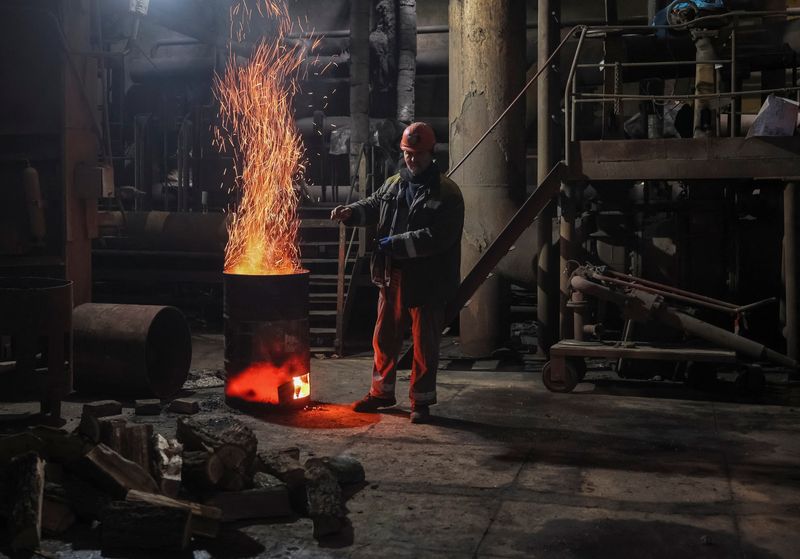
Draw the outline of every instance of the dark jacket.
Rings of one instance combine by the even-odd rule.
[[[397,262],[402,271],[402,297],[405,307],[416,307],[436,301],[443,303],[451,298],[460,284],[460,248],[464,217],[464,204],[462,194],[456,183],[439,173],[431,173],[431,177],[416,192],[408,214],[407,231],[391,234],[391,250],[386,254],[380,251],[373,252],[371,265],[373,280],[386,277],[386,266],[391,266],[392,261]],[[345,225],[377,225],[377,239],[390,236],[392,224],[399,197],[407,186],[400,173],[386,179],[382,186],[369,197],[349,205],[354,213]]]

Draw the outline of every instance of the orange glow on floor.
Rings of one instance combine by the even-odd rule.
[[[236,398],[250,402],[276,405],[280,403],[278,388],[283,385],[291,382],[295,383],[294,398],[298,399],[304,397],[299,395],[295,377],[308,379],[308,372],[302,359],[298,357],[291,357],[279,365],[266,362],[255,363],[246,369],[227,378],[225,392],[227,397]],[[303,389],[307,390],[305,397],[310,393],[310,385],[306,382]]]

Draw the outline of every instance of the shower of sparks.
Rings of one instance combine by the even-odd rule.
[[[297,90],[297,73],[303,58],[302,48],[297,43],[293,46],[284,40],[292,27],[285,3],[275,0],[237,0],[231,7],[231,40],[243,41],[251,29],[251,18],[255,9],[262,18],[273,21],[277,26],[276,34],[261,39],[254,45],[251,57],[243,64],[232,51],[224,75],[215,77],[214,90],[220,105],[220,123],[215,129],[215,142],[219,149],[233,152],[236,175],[235,185],[240,197],[239,205],[232,213],[228,228],[229,237],[225,253],[225,273],[263,275],[296,273],[302,270],[297,239],[299,222],[297,218],[298,198],[293,187],[294,180],[302,170],[303,147],[292,114],[292,100]]]

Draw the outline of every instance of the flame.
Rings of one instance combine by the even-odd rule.
[[[279,387],[289,383],[293,383],[293,399],[302,399],[310,394],[309,376],[307,366],[299,356],[293,356],[279,365],[268,362],[257,362],[240,372],[227,378],[225,389],[226,396],[236,398],[255,403],[280,404]]]
[[[302,271],[298,243],[297,197],[292,186],[295,175],[301,170],[302,144],[294,123],[291,104],[297,89],[297,72],[302,60],[300,46],[288,47],[283,38],[292,28],[285,3],[272,0],[236,0],[231,7],[231,36],[241,41],[249,32],[254,2],[260,16],[277,27],[273,38],[260,38],[247,62],[240,64],[232,51],[224,76],[215,75],[214,90],[220,105],[220,123],[215,129],[215,142],[220,151],[232,151],[236,174],[235,187],[242,198],[228,223],[229,240],[226,247],[224,269],[226,273],[256,275],[287,274]]]
[[[310,395],[310,386],[309,373],[301,376],[295,377],[293,379],[294,390],[293,399],[301,399],[306,397]]]

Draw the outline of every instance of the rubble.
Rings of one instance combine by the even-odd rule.
[[[84,404],[83,409],[83,415],[91,415],[97,418],[118,415],[122,414],[122,405],[120,402],[113,400],[106,400],[102,401],[97,401]]]

